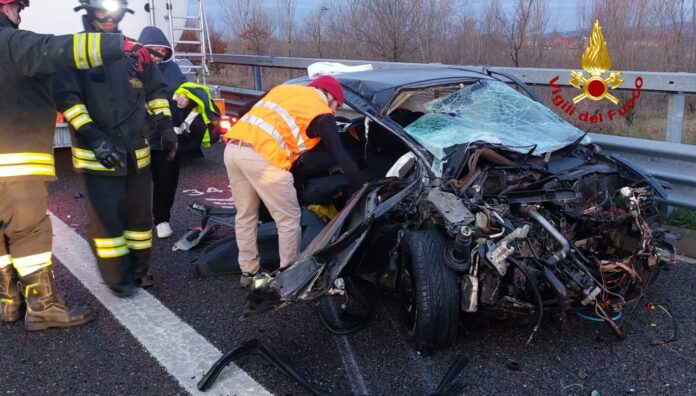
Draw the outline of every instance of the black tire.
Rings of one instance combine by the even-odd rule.
[[[446,246],[444,237],[438,230],[430,229],[410,232],[403,239],[400,246],[401,264],[399,269],[398,290],[400,308],[407,338],[417,350],[425,352],[432,351],[450,345],[454,340],[458,329],[460,297],[457,274],[448,268],[444,262],[444,257]]]

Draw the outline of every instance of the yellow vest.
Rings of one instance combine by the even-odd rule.
[[[307,136],[307,129],[312,120],[320,115],[332,113],[323,94],[314,88],[300,85],[281,85],[272,89],[241,118],[224,137],[228,139],[238,139],[251,145],[255,151],[266,159],[272,164],[282,169],[289,170],[294,162],[302,153],[315,147],[320,141],[319,137],[311,138]]]

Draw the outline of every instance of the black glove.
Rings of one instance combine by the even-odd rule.
[[[162,128],[161,135],[161,144],[163,149],[170,152],[166,160],[171,162],[175,157],[177,152],[178,146],[178,138],[172,126],[168,127]]]
[[[107,135],[96,127],[89,127],[84,131],[80,131],[79,135],[83,136],[90,146],[95,154],[97,160],[105,167],[109,169],[116,167],[126,168],[125,158],[126,160],[126,153],[121,148],[117,147]]]

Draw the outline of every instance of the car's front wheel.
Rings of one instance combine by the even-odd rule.
[[[459,317],[459,288],[456,274],[444,264],[446,243],[442,233],[434,229],[413,231],[404,236],[400,246],[401,260],[398,289],[399,301],[407,338],[419,351],[430,351],[444,347],[452,343],[456,336]]]

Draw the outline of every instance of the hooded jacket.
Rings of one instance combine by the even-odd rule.
[[[54,73],[70,69],[81,69],[123,59],[123,36],[116,34],[81,34],[56,36],[15,29],[13,24],[4,14],[0,13],[0,182],[19,181],[49,181],[55,179],[53,148],[55,130],[56,110],[51,91],[51,77]]]
[[[190,126],[190,133],[179,134],[179,152],[198,150],[201,145],[208,146],[211,140],[208,125],[216,122],[219,117],[219,113],[213,102],[209,91],[205,86],[188,81],[181,71],[179,67],[172,59],[173,49],[165,34],[158,27],[150,26],[143,29],[138,40],[142,44],[148,47],[164,47],[170,50],[168,56],[159,63],[158,67],[168,85],[168,96],[174,125],[179,127],[194,108],[200,115]],[[185,109],[179,109],[173,98],[175,94],[188,96],[191,104]],[[162,149],[155,144],[160,140],[156,128],[152,128],[150,136],[151,145],[153,149]]]
[[[86,137],[94,134],[95,128],[112,141],[118,150],[128,155],[128,161],[138,170],[148,167],[150,163],[150,149],[147,139],[149,133],[148,116],[152,116],[162,123],[171,125],[171,114],[167,97],[167,85],[157,67],[152,63],[146,65],[143,72],[136,72],[132,59],[126,59],[108,65],[104,65],[87,71],[73,71],[54,76],[53,90],[58,107],[74,132],[72,152],[73,167],[77,172],[116,176],[125,176],[128,172],[127,167],[105,168],[97,159]],[[87,18],[83,18],[86,33],[97,31]]]

